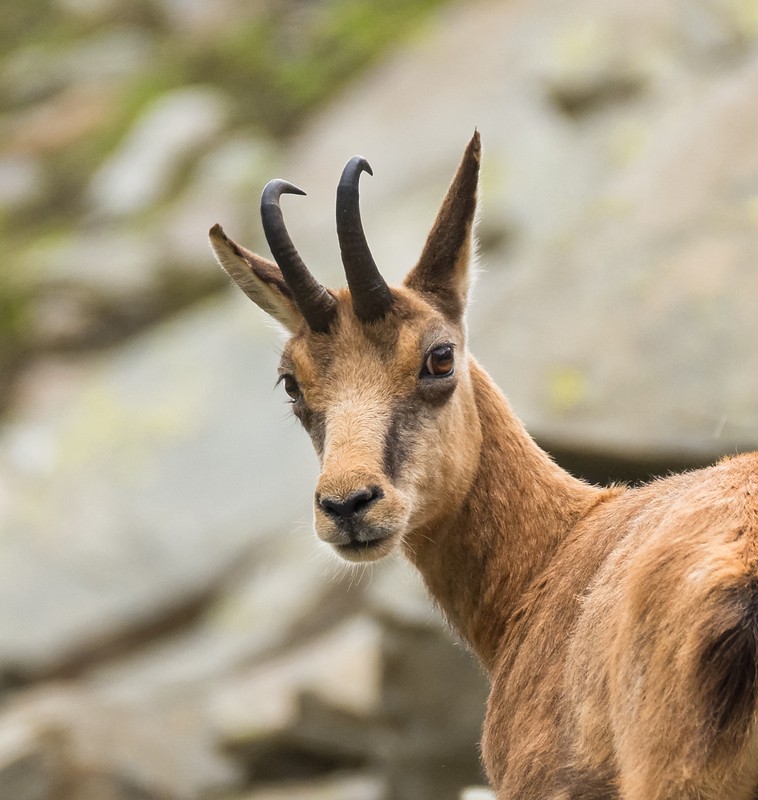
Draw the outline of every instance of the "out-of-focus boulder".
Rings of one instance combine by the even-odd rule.
[[[485,696],[485,683],[466,654],[454,652],[446,634],[437,627],[406,626],[393,621],[364,615],[353,617],[316,638],[227,682],[211,702],[222,743],[254,780],[263,781],[295,775],[360,767],[387,776],[392,798],[435,797],[454,800],[458,786],[478,776],[478,753],[472,743],[478,735]]]
[[[495,800],[494,792],[485,787],[467,787],[461,794],[460,800]]]
[[[310,197],[288,199],[285,214],[301,253],[320,278],[331,284],[343,283],[333,221],[333,195],[341,166],[358,150],[371,161],[376,176],[362,181],[363,220],[376,259],[389,279],[399,280],[416,258],[464,146],[476,125],[483,138],[481,241],[481,271],[471,312],[472,346],[539,438],[576,450],[587,448],[640,457],[708,459],[724,452],[758,446],[756,342],[758,317],[753,311],[758,293],[754,255],[758,250],[758,131],[756,26],[733,5],[582,0],[569,6],[554,0],[452,5],[420,46],[396,54],[340,98],[295,143],[285,176],[307,189]]]
[[[140,118],[121,146],[93,177],[90,189],[90,197],[93,209],[100,214],[119,216],[145,210],[155,203],[170,187],[178,172],[192,154],[221,130],[225,115],[225,103],[218,91],[209,87],[189,87],[161,96]]]
[[[250,785],[270,784],[358,770],[363,775],[383,774],[394,800],[431,796],[452,800],[459,785],[479,778],[477,741],[487,684],[471,655],[454,642],[426,601],[420,583],[402,562],[396,558],[376,567],[370,579],[336,583],[324,573],[324,564],[303,558],[302,545],[296,538],[289,543],[267,541],[256,548],[257,556],[240,565],[240,573],[209,606],[193,627],[85,672],[85,686],[96,694],[122,704],[158,704],[165,709],[202,708],[214,746],[226,752]]]
[[[292,486],[305,486],[314,479],[315,458],[292,425],[255,424],[257,420],[282,418],[282,405],[272,389],[275,373],[272,333],[248,314],[249,301],[236,300],[211,304],[91,365],[85,378],[76,370],[41,370],[29,379],[25,410],[6,422],[0,435],[0,525],[4,558],[0,559],[0,668],[23,679],[41,675],[102,646],[113,636],[198,599],[218,585],[237,559],[267,538],[291,527],[293,515],[305,524],[309,517],[308,492],[282,491],[281,470],[287,471]]]
[[[79,689],[62,686],[42,689],[17,697],[0,717],[0,797],[16,800],[192,800],[233,782],[235,774],[230,765],[209,746],[207,729],[198,708],[186,708],[182,714],[166,715],[159,707],[133,704],[126,706],[100,699]]]
[[[0,208],[22,207],[40,196],[44,186],[44,180],[42,168],[38,160],[28,156],[10,157],[0,157]]]
[[[154,53],[154,41],[148,31],[138,26],[120,25],[103,29],[70,41],[59,41],[45,45],[25,43],[8,54],[0,71],[0,88],[13,104],[43,102],[57,91],[71,87],[89,87],[116,84],[140,72]],[[24,138],[21,133],[36,133],[49,143],[42,125],[19,129],[11,123],[12,146],[24,145],[33,147],[41,141],[34,136]],[[45,119],[37,118],[39,122],[45,121],[54,128],[57,124],[72,122],[72,116],[68,115],[56,121],[51,115]]]
[[[347,773],[334,777],[311,780],[303,782],[289,782],[260,789],[239,796],[234,800],[389,800],[393,796],[388,793],[385,780],[379,776]]]

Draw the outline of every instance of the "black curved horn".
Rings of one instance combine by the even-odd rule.
[[[365,171],[372,175],[371,167],[365,159],[356,155],[345,166],[337,190],[337,230],[341,253],[355,313],[363,321],[370,321],[385,315],[392,305],[392,297],[389,288],[379,272],[367,244],[360,216],[358,183],[361,172]]]
[[[283,193],[305,195],[304,191],[284,180],[275,179],[268,182],[263,190],[261,198],[261,216],[264,232],[273,256],[280,269],[298,307],[310,328],[315,332],[326,332],[336,312],[336,300],[310,273],[296,250],[286,229],[280,205],[280,198]]]

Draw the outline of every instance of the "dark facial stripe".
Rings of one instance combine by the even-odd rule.
[[[393,410],[390,423],[385,436],[383,460],[385,473],[393,483],[397,480],[405,463],[412,452],[416,434],[420,426],[423,412],[411,401],[397,403]]]
[[[311,438],[315,450],[320,459],[323,455],[325,438],[325,415],[321,412],[312,410],[303,404],[299,407],[294,409],[296,415]]]
[[[310,415],[310,426],[308,430],[316,451],[319,458],[323,457],[325,438],[325,415],[321,412],[312,411]]]
[[[396,403],[393,409],[390,422],[385,436],[383,460],[385,474],[393,483],[398,479],[405,464],[412,452],[419,432],[426,420],[435,417],[438,411],[452,396],[457,384],[457,379],[454,375],[448,378],[431,378],[421,380],[416,394]]]

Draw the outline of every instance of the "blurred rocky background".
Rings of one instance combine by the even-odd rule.
[[[4,0],[0,17],[0,796],[4,800],[451,800],[481,779],[476,745],[486,690],[479,670],[430,606],[414,575],[398,560],[358,573],[337,567],[312,539],[309,502],[317,466],[308,441],[289,418],[274,382],[278,337],[258,310],[225,281],[208,252],[206,230],[217,221],[237,240],[266,253],[256,211],[264,181],[280,175],[306,188],[309,197],[286,200],[288,225],[309,266],[325,283],[342,283],[333,219],[334,190],[342,165],[358,151],[369,159],[377,176],[363,181],[364,223],[378,263],[394,282],[412,265],[462,151],[476,125],[484,143],[479,279],[471,312],[472,346],[539,440],[566,466],[592,480],[639,480],[758,446],[758,8],[757,0],[466,0],[133,0]]]

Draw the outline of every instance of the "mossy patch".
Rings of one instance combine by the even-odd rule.
[[[286,135],[295,131],[308,112],[373,63],[383,51],[415,32],[432,9],[444,5],[446,0],[392,0],[379,4],[364,0],[316,3],[306,14],[297,3],[281,3],[244,25],[232,29],[222,38],[206,43],[197,43],[195,49],[184,52],[184,79],[189,82],[210,80],[225,87],[235,97],[239,123],[253,126],[274,136]]]
[[[556,365],[550,372],[547,386],[550,406],[554,412],[560,415],[568,414],[578,408],[588,396],[588,383],[586,374],[579,368],[568,365]]]
[[[17,207],[3,207],[0,219],[4,250],[0,292],[0,379],[7,387],[9,371],[39,348],[34,331],[34,303],[46,279],[27,270],[30,243],[40,243],[61,232],[99,224],[87,193],[94,174],[117,148],[145,110],[161,95],[184,86],[202,84],[216,89],[231,101],[232,112],[222,135],[255,134],[260,140],[285,138],[297,131],[311,113],[392,47],[417,32],[432,10],[450,0],[387,0],[379,5],[368,0],[321,0],[306,4],[293,0],[257,5],[204,36],[176,27],[159,4],[143,0],[122,4],[106,4],[87,13],[68,12],[65,5],[52,6],[47,0],[5,0],[0,28],[0,121],[24,120],[19,136],[0,145],[0,155],[13,157],[16,148],[40,165],[44,192]],[[102,112],[85,132],[52,145],[36,146],[26,132],[36,117],[27,113],[63,97],[87,70],[72,67],[79,53],[90,52],[86,44],[121,32],[145,43],[137,67],[119,75],[89,75],[86,80],[102,88]],[[220,280],[184,281],[185,291],[168,304],[161,296],[140,299],[150,311],[139,317],[145,325],[221,285]],[[117,313],[112,319],[103,308],[94,317],[113,327],[114,338],[99,328],[93,346],[133,331],[133,318],[126,325]],[[193,176],[183,173],[163,192],[161,204],[171,204]],[[20,69],[22,76],[31,70],[35,78],[25,89],[12,78]],[[162,207],[155,206],[142,213],[148,222]],[[131,217],[126,224],[142,225],[142,218]],[[157,282],[156,295],[165,289]]]

